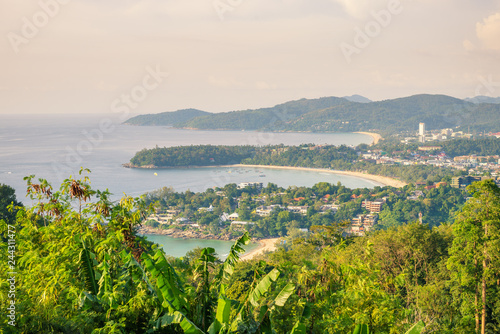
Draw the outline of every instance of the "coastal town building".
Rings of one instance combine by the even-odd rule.
[[[240,221],[234,221],[230,223],[231,227],[232,228],[236,230],[241,230],[246,228],[246,226],[252,226],[256,224],[252,222]]]
[[[371,213],[380,213],[382,210],[382,206],[384,205],[385,201],[384,199],[377,199],[374,201],[370,201],[366,200],[362,202],[361,207],[364,208]]]
[[[233,213],[232,214],[228,216],[228,220],[231,221],[238,221],[239,217],[239,214],[235,212]]]
[[[273,211],[279,208],[280,209],[284,209],[284,207],[280,205],[276,204],[277,205],[264,206],[260,206],[256,208],[256,214],[260,216],[265,217],[269,216],[272,212]]]
[[[473,134],[460,131],[454,132],[454,130],[450,128],[443,129],[429,130],[427,128],[426,123],[419,123],[419,127],[418,131],[415,136],[408,137],[404,137],[401,141],[403,143],[408,143],[417,142],[424,143],[430,141],[443,141],[448,140],[451,138],[471,138]],[[496,135],[494,133],[484,134],[490,136]]]
[[[368,232],[373,229],[373,228],[377,223],[378,215],[374,214],[369,214],[367,215],[359,215],[351,220],[351,225],[345,229],[345,233],[348,235],[360,236],[364,236]]]
[[[299,213],[303,215],[306,215],[309,207],[307,206],[289,206],[288,205],[287,210],[293,213]]]
[[[425,123],[419,123],[419,140],[421,143],[425,143],[425,139],[426,129]]]
[[[455,188],[464,188],[468,186],[474,182],[480,181],[488,179],[494,179],[493,177],[489,177],[471,176],[462,176],[458,177],[453,177],[452,179],[451,186]]]
[[[320,211],[323,213],[325,213],[329,211],[337,212],[340,207],[340,205],[332,204],[325,204],[327,205],[323,205],[320,207]]]
[[[263,188],[263,183],[261,182],[242,182],[244,183],[239,183],[237,186],[238,189],[242,189],[246,188],[246,187],[259,189],[259,190]]]
[[[214,210],[213,206],[211,204],[208,208],[204,207],[199,208],[198,211],[203,212],[213,212]]]
[[[182,225],[188,225],[193,224],[190,220],[184,217],[180,217],[175,220],[175,224]]]

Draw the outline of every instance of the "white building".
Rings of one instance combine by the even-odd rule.
[[[426,128],[425,123],[419,123],[419,142],[424,143],[425,143],[425,138]]]
[[[299,213],[303,215],[305,215],[307,214],[308,206],[289,206],[288,205],[287,210],[293,213]]]
[[[269,206],[260,206],[256,208],[256,214],[260,216],[265,216],[265,217],[269,216],[272,212],[274,210],[278,208],[283,209],[284,209],[284,207],[280,205],[271,205]]]
[[[259,189],[262,189],[263,187],[263,183],[261,182],[244,182],[237,185],[238,189],[243,189],[247,187]]]
[[[419,123],[419,136],[425,136],[426,130],[426,128],[425,123]]]

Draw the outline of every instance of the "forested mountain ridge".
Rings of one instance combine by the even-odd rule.
[[[419,122],[426,122],[428,130],[447,128],[460,128],[475,131],[492,131],[500,128],[500,105],[485,103],[476,104],[448,96],[422,94],[413,96],[375,102],[362,103],[349,101],[345,98],[331,97],[325,97],[317,99],[303,99],[284,103],[269,108],[253,109],[218,113],[211,113],[203,112],[198,116],[190,114],[185,119],[170,117],[174,114],[181,116],[182,111],[152,115],[143,115],[135,117],[125,122],[126,124],[143,125],[170,125],[181,128],[190,128],[208,130],[246,130],[334,132],[374,131],[387,135],[407,131],[412,132],[417,131]]]
[[[155,114],[151,114],[139,115],[129,119],[124,124],[134,125],[149,126],[171,126],[179,123],[186,122],[194,118],[209,114],[208,112],[203,111],[195,109],[185,109],[172,112],[166,112]]]

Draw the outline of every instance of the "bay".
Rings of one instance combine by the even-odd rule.
[[[207,144],[218,145],[261,145],[276,144],[297,145],[305,143],[340,145],[356,145],[370,142],[371,138],[367,135],[352,133],[273,133],[234,131],[200,131],[175,129],[167,127],[139,127],[122,125],[116,115],[2,115],[0,123],[0,182],[12,186],[16,191],[18,198],[27,204],[31,203],[24,196],[27,187],[22,177],[33,174],[46,179],[54,185],[58,185],[70,175],[77,175],[80,167],[89,168],[92,172],[90,176],[94,190],[107,188],[114,194],[113,199],[117,200],[124,194],[135,196],[166,186],[172,187],[177,191],[201,191],[217,186],[221,187],[228,183],[251,182],[275,183],[286,188],[291,185],[310,186],[322,181],[333,183],[340,182],[350,188],[364,187],[371,188],[379,184],[369,180],[348,176],[306,171],[258,169],[254,168],[225,168],[171,169],[153,170],[123,168],[122,164],[128,162],[135,153],[144,148]]]
[[[128,162],[135,153],[144,148],[207,144],[216,145],[259,145],[280,144],[291,145],[308,144],[355,145],[372,142],[368,135],[349,133],[273,133],[234,131],[205,131],[183,130],[166,127],[138,127],[123,125],[117,115],[1,115],[0,120],[0,183],[7,184],[15,188],[18,199],[29,205],[33,203],[25,197],[26,187],[23,177],[33,174],[48,180],[56,187],[70,175],[77,176],[80,166],[92,170],[90,177],[94,189],[108,189],[114,194],[112,199],[117,200],[124,194],[135,196],[166,186],[172,187],[177,191],[201,191],[217,186],[221,187],[228,183],[253,182],[274,183],[284,187],[293,186],[311,186],[319,182],[341,183],[351,188],[365,187],[370,188],[380,184],[366,179],[320,172],[292,170],[278,170],[248,167],[240,168],[189,168],[152,170],[123,168],[122,164]],[[196,247],[213,247],[221,257],[225,258],[233,242],[195,239],[177,239],[165,236],[149,235],[147,239],[162,245],[167,255],[180,257]],[[247,252],[258,244],[248,246]]]
[[[234,244],[235,241],[211,240],[205,239],[190,239],[174,238],[169,236],[148,234],[144,235],[147,239],[161,246],[165,252],[165,254],[175,257],[181,257],[185,256],[187,252],[192,250],[198,247],[203,248],[209,247],[214,248],[219,258],[225,260],[229,254],[230,249]],[[249,252],[260,246],[256,243],[252,243],[244,247],[245,251]]]

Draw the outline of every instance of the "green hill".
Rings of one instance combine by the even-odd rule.
[[[317,99],[303,99],[280,104],[270,108],[264,108],[253,110],[234,111],[230,112],[211,114],[193,119],[183,124],[183,126],[192,128],[205,129],[236,130],[252,130],[281,128],[286,124],[296,119],[305,114],[313,111],[349,103],[344,99],[336,97],[326,97]]]
[[[500,104],[476,104],[448,96],[423,94],[413,96],[383,101],[363,103],[349,101],[345,98],[327,97],[316,99],[302,99],[281,104],[268,108],[217,113],[209,113],[197,111],[200,115],[194,113],[182,118],[186,111],[138,116],[126,122],[127,124],[146,125],[172,125],[176,127],[192,128],[210,130],[241,130],[342,132],[365,131],[372,131],[388,135],[405,131],[413,133],[417,130],[420,122],[426,123],[428,130],[448,128],[476,131],[498,131],[500,127]],[[179,112],[179,117],[170,117]]]
[[[194,118],[209,114],[208,112],[203,111],[195,109],[184,109],[173,112],[166,112],[155,114],[150,114],[140,115],[129,119],[124,123],[129,125],[152,126],[172,126],[181,123],[186,122]]]
[[[478,119],[487,114],[490,109],[481,110],[480,105],[475,105],[452,97],[441,95],[416,95],[410,97],[367,103],[358,103],[352,102],[338,106],[308,113],[286,125],[287,130],[304,131],[376,131],[388,134],[403,131],[416,131],[420,122],[426,123],[428,129],[454,128],[465,124],[469,125],[470,121],[476,118]]]

